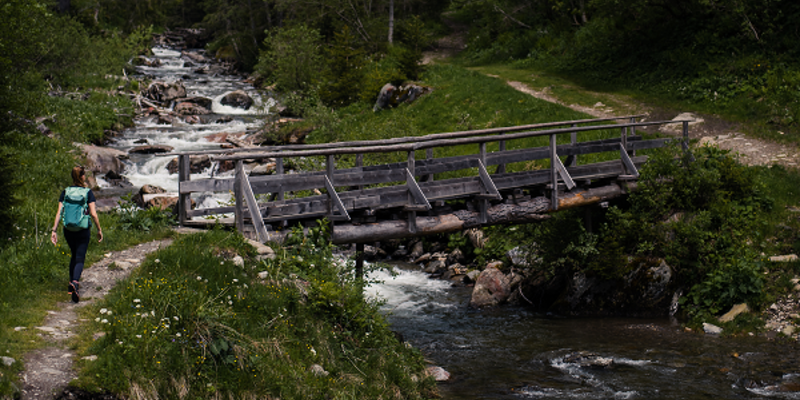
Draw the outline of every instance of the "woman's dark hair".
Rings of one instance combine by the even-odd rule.
[[[83,166],[76,166],[72,169],[71,176],[73,181],[73,185],[75,186],[86,187],[85,178],[85,170]]]

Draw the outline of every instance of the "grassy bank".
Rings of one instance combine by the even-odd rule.
[[[423,359],[418,351],[399,342],[379,312],[377,303],[364,299],[362,292],[364,282],[355,278],[351,263],[334,260],[324,228],[315,230],[309,237],[295,236],[274,260],[257,260],[252,248],[239,234],[220,230],[180,238],[168,248],[151,255],[126,283],[113,291],[102,303],[84,310],[84,317],[93,321],[82,336],[80,347],[83,355],[99,355],[97,361],[82,361],[81,385],[91,389],[104,389],[132,398],[201,398],[208,397],[318,399],[413,398],[430,397],[436,385],[431,378],[425,376]],[[100,330],[106,334],[95,341],[91,334]],[[243,265],[231,260],[236,254],[244,257]]]

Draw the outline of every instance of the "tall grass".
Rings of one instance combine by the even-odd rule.
[[[101,330],[106,334],[94,342],[87,332],[82,347],[86,355],[98,355],[97,361],[83,361],[82,385],[89,388],[109,390],[131,398],[202,398],[212,396],[223,398],[342,399],[421,398],[432,394],[433,382],[423,374],[423,360],[418,351],[397,341],[374,302],[366,300],[362,294],[363,282],[352,275],[352,265],[333,259],[325,231],[318,228],[308,237],[296,235],[275,260],[257,260],[252,249],[238,233],[215,230],[178,239],[169,247],[151,255],[125,284],[114,289],[102,303],[90,310],[85,316],[93,321],[89,330]],[[238,264],[231,260],[238,255],[245,261]]]

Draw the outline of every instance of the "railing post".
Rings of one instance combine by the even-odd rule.
[[[428,161],[433,160],[434,156],[434,152],[433,148],[427,148],[426,151],[426,157]],[[428,182],[433,182],[434,180],[434,174],[429,174],[425,176],[425,181]]]
[[[571,132],[571,145],[576,147],[577,143],[577,132]],[[568,166],[572,167],[573,166],[577,166],[577,154],[571,157]],[[572,124],[572,127],[577,127],[577,124]]]
[[[179,222],[182,227],[189,220],[188,216],[188,212],[191,208],[191,194],[189,193],[184,194],[180,192],[180,187],[182,182],[188,181],[191,179],[190,170],[190,160],[189,155],[180,155],[178,164],[179,168],[179,199],[178,206]]]
[[[236,228],[240,233],[244,233],[244,223],[243,216],[244,218],[243,203],[244,203],[243,196],[243,181],[246,177],[243,166],[243,160],[237,160],[236,163],[234,185],[235,209],[235,224]]]
[[[335,169],[335,162],[334,155],[327,155],[327,159],[326,168],[327,169],[326,174],[333,188],[335,189],[334,173]],[[332,196],[329,196],[328,207],[328,215],[333,215],[333,203]]]
[[[480,198],[478,201],[479,205],[479,222],[482,224],[486,223],[488,219],[488,206],[489,200]],[[480,159],[481,163],[485,166],[486,165],[487,149],[487,142],[480,142]]]
[[[689,122],[687,121],[683,121],[682,124],[682,130],[684,143],[685,143],[688,148],[689,142]]]
[[[276,175],[283,175],[284,173],[284,169],[283,158],[281,157],[277,157],[276,160]],[[276,200],[280,201],[284,200],[284,191],[282,187],[278,190],[278,191],[276,195]]]
[[[623,127],[622,129],[621,127],[621,142],[622,146],[625,150],[627,153],[628,148],[627,131],[628,131],[627,127]]]
[[[634,126],[630,126],[630,132],[629,130],[630,136],[635,136],[636,134],[636,127]],[[631,117],[630,119],[630,123],[635,124],[636,122],[636,117]],[[629,153],[630,156],[634,156],[636,155],[636,151],[634,150],[630,150]]]
[[[496,169],[496,174],[499,174],[506,173],[506,165],[504,164],[499,164]],[[506,151],[506,141],[504,140],[500,140],[498,144],[499,146],[499,152],[502,152],[501,153]],[[485,159],[484,161],[484,166],[485,164]]]
[[[364,154],[360,153],[356,155],[356,167],[360,168],[363,167],[363,155]],[[363,185],[359,185],[358,188],[358,190],[363,190],[364,186]]]
[[[552,188],[551,195],[551,210],[558,210],[558,184],[557,175],[556,158],[558,157],[557,153],[556,140],[556,134],[550,134],[550,180]]]
[[[406,179],[415,179],[415,154],[414,150],[408,151],[407,164],[407,168],[411,175]],[[410,233],[417,233],[416,218],[416,211],[407,211],[408,227]],[[413,196],[409,190],[407,205],[412,207],[416,203]]]

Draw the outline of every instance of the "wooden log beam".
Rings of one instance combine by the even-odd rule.
[[[408,229],[408,221],[402,219],[363,224],[338,224],[331,239],[334,244],[363,243],[425,235],[455,232],[475,227],[503,224],[536,222],[550,218],[550,200],[546,197],[542,196],[517,204],[498,204],[487,209],[487,223],[480,223],[480,213],[476,211],[459,210],[451,214],[436,216],[416,216],[417,233],[410,233]],[[591,205],[625,195],[636,188],[636,182],[614,183],[606,186],[563,193],[559,198],[559,210]],[[271,234],[271,239],[280,242],[284,239],[281,233]]]

